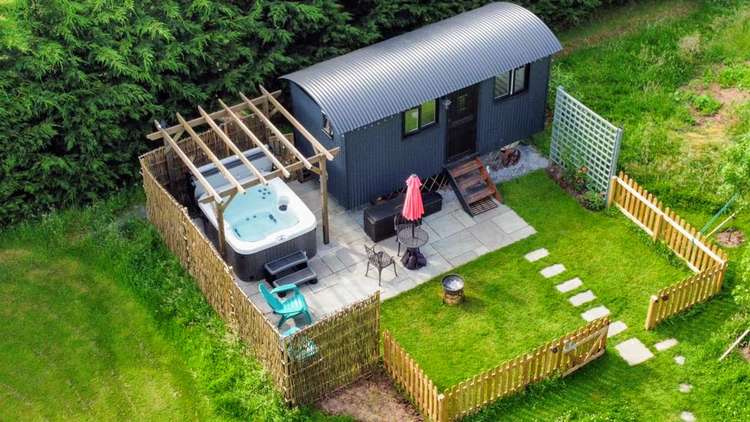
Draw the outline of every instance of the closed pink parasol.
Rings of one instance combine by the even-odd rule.
[[[406,181],[407,186],[406,195],[402,212],[403,217],[410,221],[418,221],[424,214],[424,208],[420,189],[421,187],[421,181],[417,175],[412,174]]]

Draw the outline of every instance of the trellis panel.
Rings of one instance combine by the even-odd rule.
[[[608,192],[611,177],[615,174],[623,130],[615,126],[597,114],[566,92],[562,87],[558,87],[555,105],[550,153],[552,161],[565,168],[586,166],[592,188],[601,193]]]

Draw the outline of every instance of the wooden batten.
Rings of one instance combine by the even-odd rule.
[[[266,184],[268,183],[264,175],[246,158],[242,152],[226,134],[210,116],[199,105],[198,109],[201,115],[203,115],[206,121],[212,129],[237,156],[242,163],[256,176],[261,183]]]
[[[290,112],[288,112],[284,106],[277,100],[262,86],[258,87],[262,93],[271,103],[275,109],[279,111],[295,129],[297,129],[304,138],[319,152],[324,154],[328,160],[333,160],[333,155],[329,153],[327,149],[298,121],[293,116]]]
[[[240,92],[239,95],[245,103],[256,115],[276,136],[304,165],[306,169],[311,169],[312,165],[309,161],[284,135],[269,119],[253,102]]]
[[[221,197],[200,172],[186,154],[181,150],[179,146],[165,130],[161,126],[158,122],[154,121],[156,127],[162,133],[163,137],[170,145],[187,167],[189,170],[196,178],[213,200],[219,203],[223,200]]]
[[[223,107],[227,114],[238,126],[251,140],[272,162],[277,168],[282,170],[284,177],[290,177],[291,174],[278,159],[245,124],[240,117],[235,114],[220,98],[218,103]]]
[[[187,122],[189,126],[194,127],[199,126],[206,123],[205,118],[202,116],[192,119]],[[184,129],[182,125],[179,124],[164,129],[169,135],[173,135]],[[247,109],[247,105],[243,102],[230,107],[234,113]],[[163,137],[161,131],[156,131],[146,136],[147,139],[152,140],[158,140]],[[210,113],[209,116],[214,119],[221,118],[224,113],[224,110],[220,110],[215,112]],[[252,100],[253,104],[258,105],[265,101],[264,97],[260,97]],[[271,96],[277,97],[281,95],[281,91],[278,90],[271,93]]]
[[[179,122],[185,127],[185,131],[190,135],[194,142],[196,142],[226,179],[235,186],[240,193],[245,192],[245,190],[238,181],[228,170],[194,130],[192,127],[187,124],[186,120],[182,117],[180,113],[176,113],[176,116]]]

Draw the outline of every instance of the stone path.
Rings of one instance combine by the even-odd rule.
[[[672,338],[665,340],[658,343],[654,345],[657,351],[661,352],[669,349],[673,347],[678,344],[677,340],[673,338]]]
[[[575,279],[572,279],[557,285],[556,287],[559,292],[564,293],[574,290],[583,285],[582,281],[578,278],[573,278]]]
[[[686,360],[684,356],[679,355],[674,357],[674,360],[676,364],[681,366],[685,364]]]
[[[549,251],[545,248],[541,248],[534,251],[530,252],[525,255],[525,259],[530,262],[535,262],[548,256],[549,255]]]
[[[550,278],[558,275],[562,273],[566,270],[563,264],[556,264],[545,268],[540,271],[541,274],[546,278]]]
[[[582,313],[581,317],[588,322],[590,322],[603,317],[609,315],[610,313],[609,309],[602,305],[595,307],[590,309]]]
[[[687,411],[683,411],[680,415],[680,419],[685,422],[692,422],[696,421],[696,419],[695,415],[691,412]]]
[[[577,294],[573,296],[568,299],[571,304],[576,307],[580,306],[584,304],[592,301],[597,298],[591,290],[587,290],[587,291]]]
[[[681,393],[690,393],[693,387],[691,384],[684,383],[680,383],[678,389]]]
[[[608,338],[610,338],[619,334],[628,328],[626,324],[622,321],[616,321],[611,323],[608,329]]]
[[[633,337],[615,346],[620,355],[630,366],[634,366],[644,362],[654,357],[654,354],[637,338]]]

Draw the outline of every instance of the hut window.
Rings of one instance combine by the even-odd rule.
[[[404,135],[408,135],[416,133],[423,129],[437,122],[437,100],[433,100],[429,100],[416,107],[409,109],[403,113],[403,131]]]
[[[328,137],[332,138],[333,136],[333,131],[331,122],[325,114],[322,114],[322,130]]]
[[[528,81],[529,65],[528,64],[503,73],[496,76],[494,80],[494,97],[497,99],[505,98],[525,91],[528,87]]]

